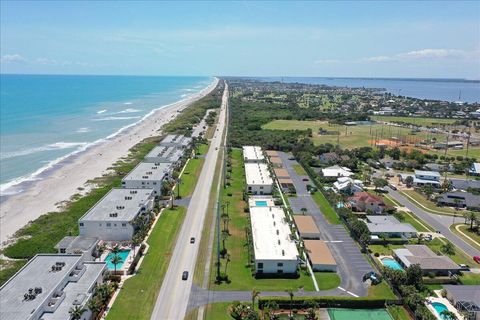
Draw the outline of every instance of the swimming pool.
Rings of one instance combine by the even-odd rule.
[[[398,270],[402,270],[403,272],[403,269],[399,263],[395,260],[391,258],[381,258],[382,264],[391,269]]]
[[[448,309],[443,303],[439,302],[433,302],[431,305],[435,310],[440,318],[440,319],[444,320],[448,319],[441,313],[444,311],[448,311]]]
[[[107,256],[104,261],[105,261],[109,270],[115,270],[115,264],[116,266],[116,270],[120,270],[122,267],[124,263],[125,263],[130,251],[130,249],[126,250],[122,250],[117,254],[121,259],[122,261],[116,264],[112,263],[111,261],[115,255],[113,252],[110,252]]]
[[[267,201],[255,201],[255,205],[260,207],[264,207],[268,206]]]

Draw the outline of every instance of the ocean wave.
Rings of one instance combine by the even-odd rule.
[[[127,105],[131,105],[133,103],[131,102],[126,102],[123,104]]]
[[[55,143],[39,147],[32,148],[18,151],[11,152],[7,152],[0,155],[0,159],[2,160],[17,157],[23,156],[35,153],[54,150],[66,149],[84,146],[89,143],[83,142],[58,142]]]
[[[92,131],[87,127],[83,127],[81,128],[80,128],[75,132],[80,133],[84,133]]]
[[[107,110],[108,109],[105,109],[97,111],[97,114],[101,114],[106,112]]]
[[[53,168],[69,158],[87,150],[88,149],[94,146],[112,139],[127,130],[137,125],[160,110],[182,102],[188,100],[188,98],[184,98],[173,103],[161,106],[152,110],[148,113],[141,117],[140,116],[134,117],[110,117],[113,118],[119,118],[140,119],[133,123],[126,125],[110,135],[104,138],[102,138],[90,143],[77,143],[79,148],[63,156],[51,161],[31,174],[20,177],[0,185],[0,195],[3,196],[17,194],[23,192],[22,183],[32,181],[42,180],[41,175],[44,172]],[[213,79],[215,80],[203,89],[196,93],[200,94],[210,88],[215,86],[219,79],[215,78]],[[67,145],[72,143],[60,142],[51,145],[55,145],[58,147]]]
[[[116,113],[113,114],[116,114],[131,113],[136,113],[142,111],[142,110],[131,108],[127,108],[127,109],[120,111]]]
[[[190,94],[184,93],[186,94],[182,94],[181,97],[182,98],[184,98],[188,96]]]
[[[126,117],[121,117],[112,116],[103,118],[95,119],[91,120],[94,121],[108,121],[125,120],[138,119],[142,117],[138,116]]]

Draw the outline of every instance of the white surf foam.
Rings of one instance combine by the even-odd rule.
[[[142,111],[142,110],[131,108],[127,108],[127,109],[120,111],[114,114],[132,113],[136,113]]]
[[[103,118],[95,119],[91,120],[94,121],[108,121],[125,120],[138,119],[142,117],[138,116],[124,117],[115,116],[112,116]]]
[[[81,146],[84,146],[88,143],[84,142],[59,142],[47,145],[28,149],[18,151],[2,153],[0,157],[2,160],[16,157],[23,156],[35,153],[54,150],[73,148]]]
[[[126,102],[123,104],[127,105],[131,105],[133,103],[131,102]]]
[[[84,133],[92,131],[87,127],[83,127],[81,128],[80,128],[75,132],[80,133]]]

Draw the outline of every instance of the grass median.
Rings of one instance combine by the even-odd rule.
[[[458,213],[455,209],[447,207],[439,207],[433,202],[427,199],[421,194],[414,190],[405,190],[400,192],[407,196],[405,197],[410,200],[414,199],[413,203],[428,212],[436,214],[440,214],[449,215],[458,214]],[[417,205],[420,204],[421,206]]]
[[[197,181],[206,158],[202,157],[207,153],[209,146],[208,144],[201,144],[198,149],[198,153],[196,158],[191,158],[187,164],[183,173],[181,177],[180,192],[180,197],[187,197],[191,196],[194,190]]]
[[[480,235],[474,231],[471,230],[469,225],[463,224],[454,224],[449,227],[451,231],[463,239],[463,240],[471,245],[478,250],[480,250]],[[460,230],[457,230],[457,226],[458,228]],[[473,239],[474,241],[471,240]]]
[[[139,269],[138,274],[126,280],[116,300],[108,314],[107,319],[150,319],[151,314],[165,274],[167,270],[172,250],[173,250],[177,235],[181,227],[187,209],[183,207],[176,207],[172,209],[166,209],[159,218],[147,242],[150,247]]]
[[[321,191],[316,191],[316,192],[312,194],[312,196],[315,202],[319,208],[321,212],[330,224],[341,224],[341,221],[339,217],[335,211],[331,206]]]

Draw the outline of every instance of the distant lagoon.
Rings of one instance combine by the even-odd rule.
[[[353,78],[331,77],[259,77],[254,79],[265,81],[283,81],[287,83],[291,83],[322,84],[330,86],[357,88],[382,88],[393,94],[422,99],[442,100],[451,102],[456,101],[460,101],[472,103],[476,102],[480,102],[480,81],[474,80],[450,79],[422,79],[378,78]]]

